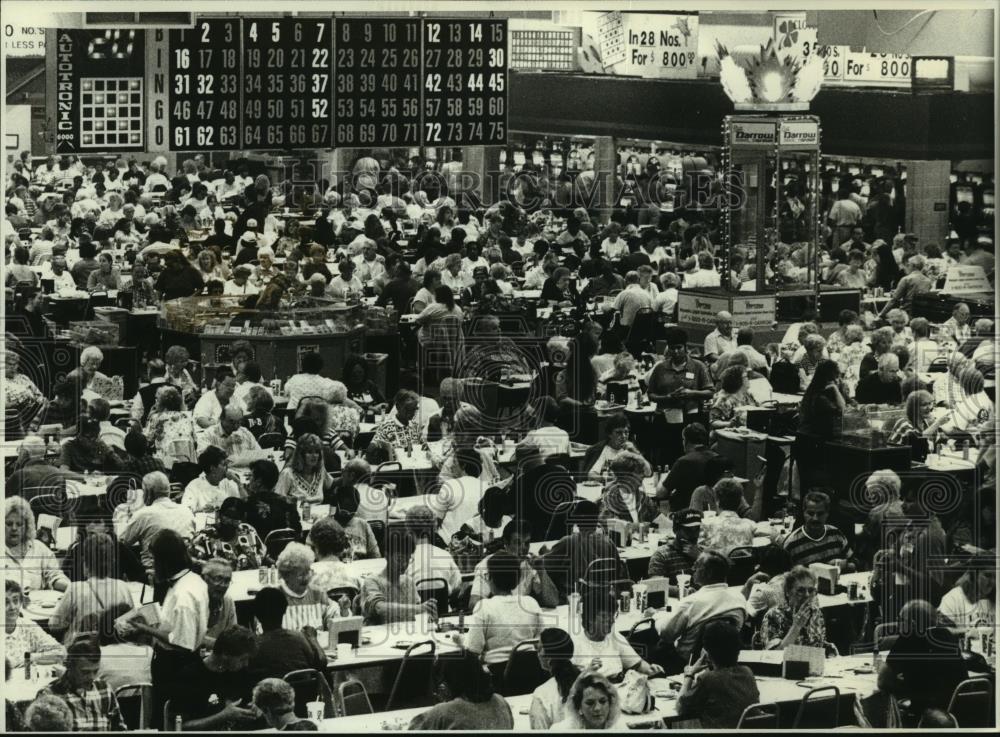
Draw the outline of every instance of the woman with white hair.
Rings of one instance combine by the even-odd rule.
[[[273,250],[269,247],[262,247],[257,250],[256,256],[258,263],[251,278],[254,284],[259,288],[261,288],[268,284],[279,272],[274,263],[275,255]]]
[[[342,437],[347,435],[352,439],[357,436],[360,429],[360,413],[356,406],[352,404],[347,404],[348,394],[346,385],[338,381],[332,385],[328,396],[329,402],[327,429]]]
[[[800,382],[800,388],[803,392],[808,386],[819,362],[825,359],[826,340],[818,334],[808,334],[803,340],[804,354],[798,362],[798,370]]]
[[[783,649],[790,645],[804,645],[814,647],[824,647],[826,640],[825,620],[817,602],[817,577],[811,570],[803,566],[795,566],[786,575],[784,581],[785,603],[767,610],[760,626],[760,638],[766,649]]]
[[[64,592],[70,583],[68,577],[61,571],[53,553],[44,543],[36,539],[36,521],[28,501],[18,496],[12,496],[5,499],[5,551],[3,561],[4,574],[6,578],[17,582],[24,593],[34,590],[52,589]]]
[[[662,289],[657,295],[654,300],[653,309],[657,312],[669,315],[672,315],[677,303],[678,295],[678,289],[680,285],[680,278],[675,272],[667,272],[660,277]]]
[[[309,584],[313,576],[312,567],[315,561],[315,554],[308,545],[291,541],[277,557],[276,566],[281,583],[280,587],[289,605],[282,622],[282,628],[298,632],[305,626],[312,626],[318,631],[328,630],[328,623],[341,615],[343,605],[339,606],[330,600],[326,592],[311,588]]]
[[[123,393],[122,377],[117,376],[113,379],[99,371],[104,359],[104,353],[96,346],[87,346],[80,354],[80,365],[67,376],[68,381],[77,381],[81,391],[89,390],[111,401],[122,399]]]
[[[511,276],[511,272],[508,266],[502,263],[494,263],[490,268],[490,277],[499,289],[501,294],[507,296],[513,295],[514,287],[510,280]]]
[[[842,347],[836,358],[837,363],[844,383],[853,396],[860,377],[860,371],[861,361],[869,351],[863,342],[864,332],[860,325],[853,324],[845,327],[843,332]]]

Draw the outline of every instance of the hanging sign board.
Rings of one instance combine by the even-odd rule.
[[[623,15],[626,34],[626,51],[627,55],[624,74],[641,76],[649,78],[692,79],[697,78],[698,16],[687,14],[650,14],[631,13]]]
[[[968,294],[991,293],[993,290],[985,274],[983,267],[979,266],[953,266],[947,270],[945,285],[940,289],[942,293],[954,295]]]

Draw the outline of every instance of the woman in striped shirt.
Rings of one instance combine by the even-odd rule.
[[[292,542],[287,545],[277,559],[276,565],[281,582],[280,587],[289,603],[282,622],[282,628],[293,631],[299,631],[305,626],[310,626],[318,630],[327,630],[329,621],[340,616],[348,616],[350,612],[350,603],[345,596],[339,604],[331,601],[326,592],[314,589],[309,585],[313,575],[312,566],[315,561],[315,554],[306,544]]]

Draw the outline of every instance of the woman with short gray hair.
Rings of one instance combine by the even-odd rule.
[[[785,575],[784,584],[785,603],[767,610],[761,624],[759,637],[766,649],[783,649],[789,645],[803,645],[815,647],[824,647],[826,640],[825,623],[822,612],[817,603],[817,577],[811,570],[803,566],[795,566]]]
[[[304,626],[310,626],[318,630],[327,630],[329,621],[341,615],[341,609],[329,599],[327,592],[317,591],[309,586],[313,576],[312,566],[315,561],[315,555],[311,548],[301,543],[289,542],[278,556],[276,566],[281,581],[280,588],[286,597],[288,608],[283,619],[282,628],[299,632]]]

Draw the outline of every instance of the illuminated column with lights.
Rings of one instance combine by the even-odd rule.
[[[810,294],[819,308],[819,162],[821,131],[819,118],[805,114],[823,79],[822,59],[814,55],[806,59],[779,58],[771,42],[753,57],[734,58],[719,45],[720,81],[739,114],[726,117],[722,126],[724,183],[723,222],[724,241],[721,255],[722,283],[728,287],[732,258],[737,247],[746,249],[756,270],[753,293]],[[770,260],[780,243],[799,244],[805,253],[786,274],[768,274]]]

